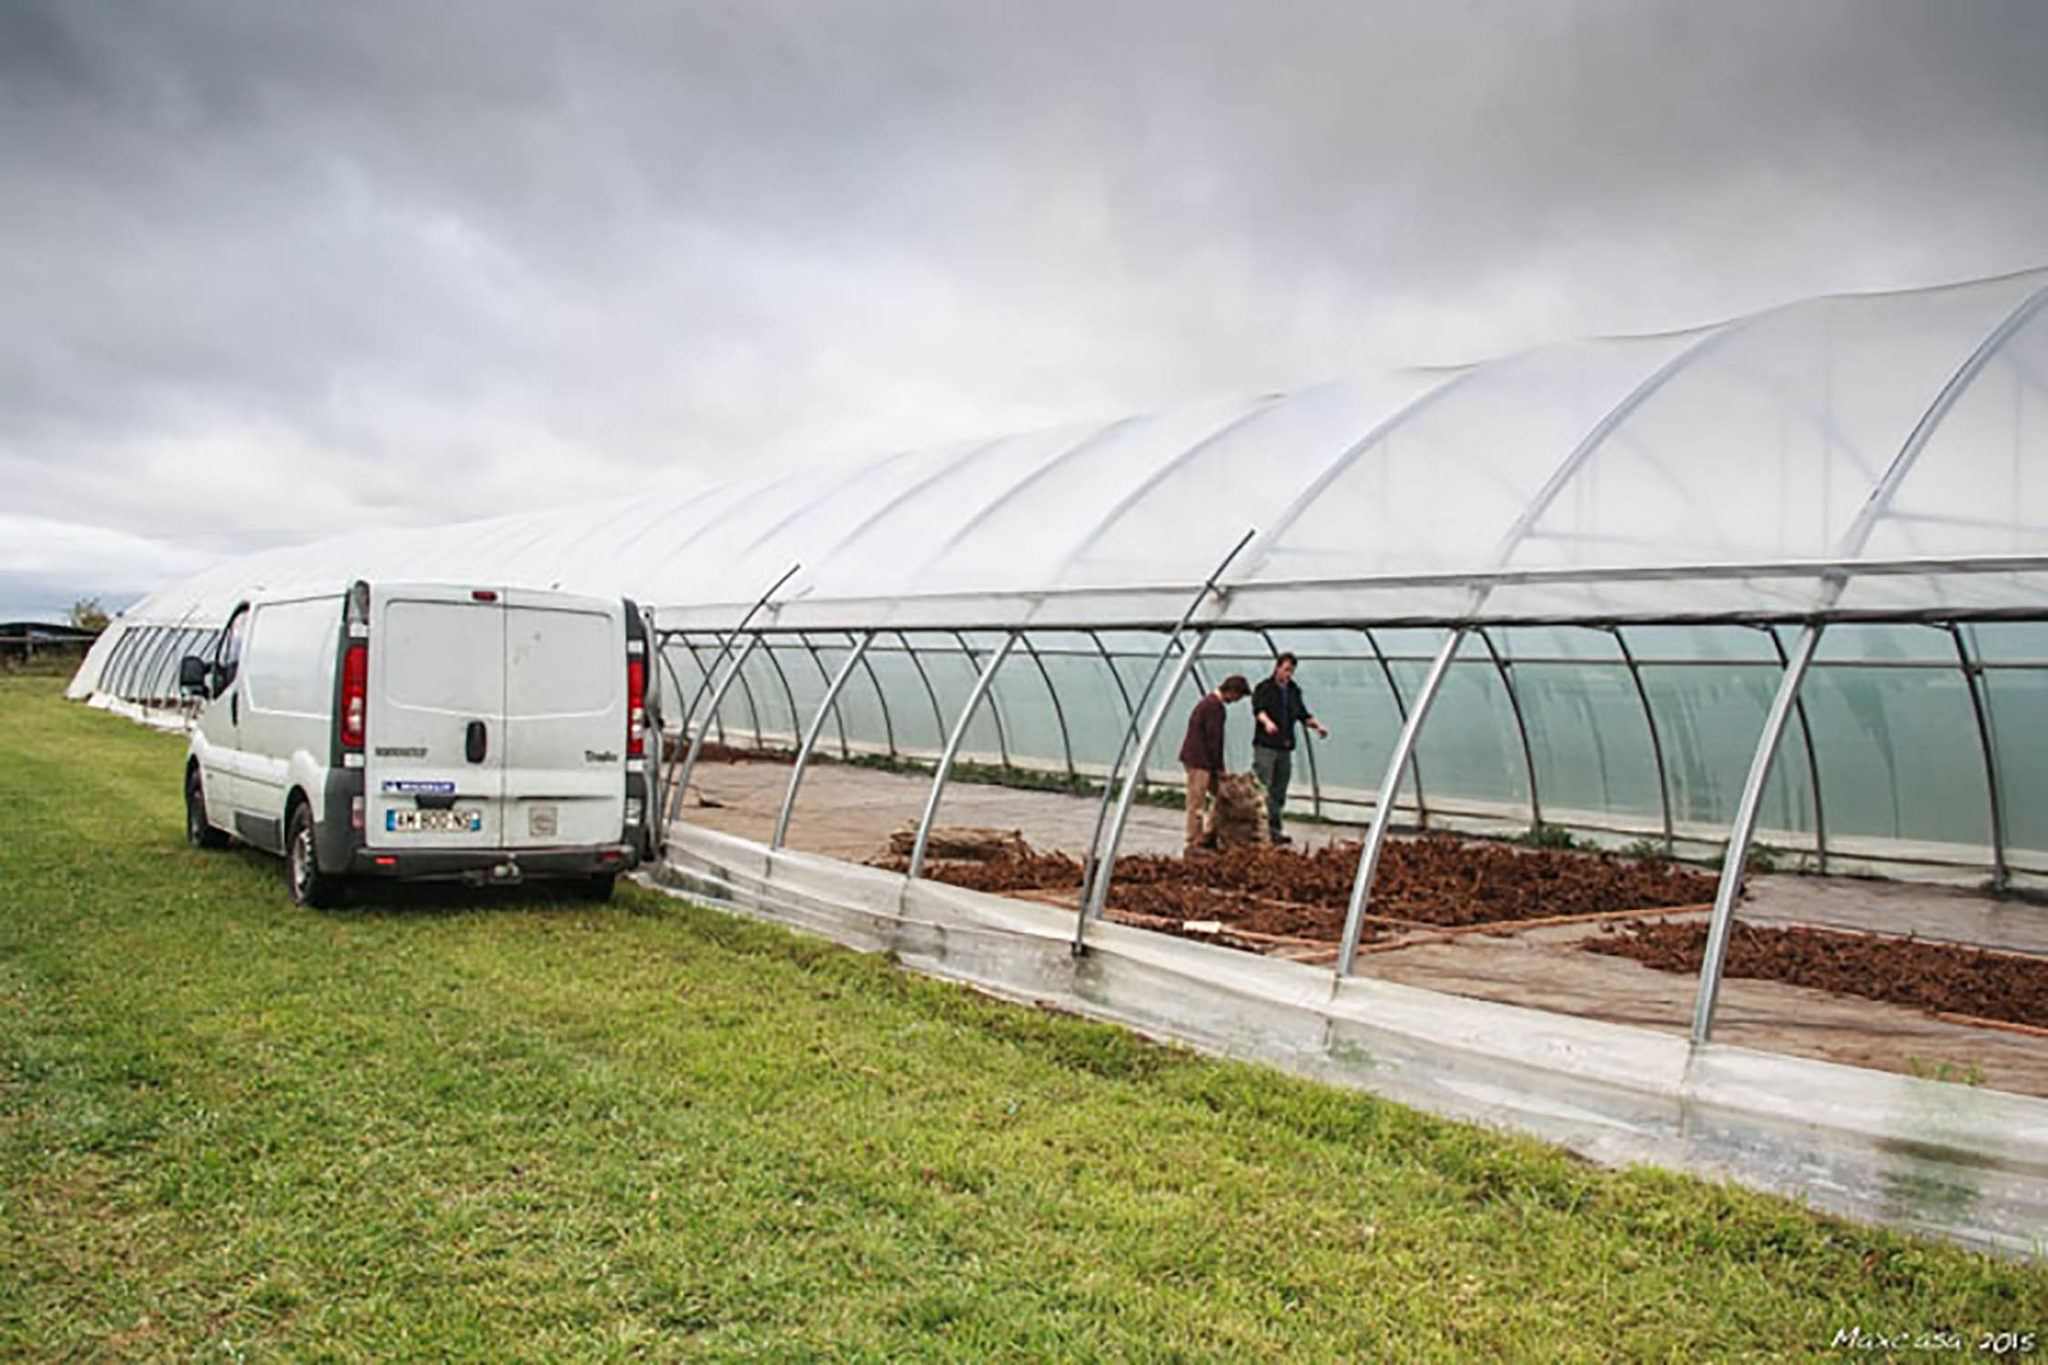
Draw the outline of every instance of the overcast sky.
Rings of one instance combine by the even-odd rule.
[[[757,0],[608,3],[0,0],[0,617],[57,613],[83,593],[118,604],[217,557],[360,526],[434,523],[1264,391],[1390,365],[1475,360],[1551,339],[1693,325],[1820,293],[1945,282],[2048,264],[2048,4],[2042,0],[1384,3]]]

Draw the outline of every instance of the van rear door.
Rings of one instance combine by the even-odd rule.
[[[505,613],[494,591],[439,586],[371,586],[367,737],[365,760],[365,843],[371,849],[495,849],[504,839],[505,696]]]
[[[620,841],[624,824],[627,724],[625,621],[621,601],[508,589],[504,594],[505,648],[504,847],[511,849],[612,844]]]

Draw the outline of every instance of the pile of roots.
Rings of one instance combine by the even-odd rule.
[[[1733,925],[1723,975],[1769,980],[1949,1014],[2048,1028],[2048,960],[1969,947],[1799,927],[1773,928],[1738,923]],[[1585,939],[1578,946],[1593,952],[1628,957],[1659,970],[1696,975],[1703,959],[1707,925],[1628,921]]]
[[[1452,926],[1698,904],[1712,900],[1717,878],[1659,860],[1637,860],[1611,855],[1524,849],[1436,836],[1390,841],[1384,848],[1372,891],[1373,924]],[[1145,856],[1120,857],[1110,893],[1109,908],[1164,918],[1216,920],[1261,933],[1338,940],[1357,867],[1360,846],[1347,842],[1304,852],[1265,845],[1229,848],[1188,858]],[[951,883],[991,892],[1077,889],[1083,872],[1077,860],[1057,852],[985,862],[933,865],[929,875]]]

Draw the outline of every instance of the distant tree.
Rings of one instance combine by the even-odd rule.
[[[76,628],[96,632],[104,631],[110,620],[98,597],[80,597],[69,608],[69,624]]]

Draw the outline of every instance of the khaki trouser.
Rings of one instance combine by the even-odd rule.
[[[1214,829],[1213,801],[1216,793],[1217,774],[1204,768],[1185,767],[1186,784],[1185,844],[1191,849],[1200,845]]]

